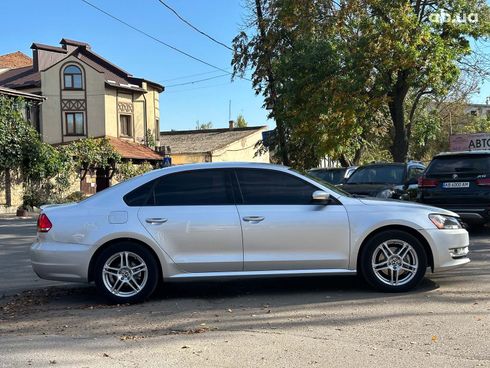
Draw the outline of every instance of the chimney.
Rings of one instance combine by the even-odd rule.
[[[234,127],[234,121],[233,120],[229,120],[229,128],[231,131]]]

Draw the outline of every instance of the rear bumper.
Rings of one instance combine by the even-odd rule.
[[[40,278],[59,281],[88,282],[88,271],[90,260],[93,254],[92,247],[87,245],[53,242],[36,242],[31,247],[30,253],[32,266],[34,271]]]
[[[434,272],[439,272],[459,267],[470,262],[470,260],[467,256],[463,257],[455,257],[451,256],[451,250],[469,247],[469,235],[467,231],[463,229],[451,230],[446,230],[432,229],[430,230],[425,230],[426,236],[429,239],[434,259]]]

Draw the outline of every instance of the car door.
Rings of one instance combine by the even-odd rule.
[[[235,203],[230,179],[231,172],[224,169],[203,169],[174,173],[163,176],[155,182],[146,206],[142,206],[139,210],[138,215],[140,222],[181,270],[191,273],[234,271],[243,271],[243,253],[241,227]]]
[[[335,269],[347,269],[349,258],[349,224],[346,209],[335,199],[331,204],[323,205],[312,203],[312,193],[320,189],[297,176],[281,171],[269,169],[240,169],[235,170],[242,203],[237,205],[242,225],[244,250],[244,271],[286,270]]]

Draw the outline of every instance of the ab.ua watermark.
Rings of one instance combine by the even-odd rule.
[[[452,14],[442,9],[437,13],[433,13],[429,15],[429,19],[431,22],[443,24],[446,23],[478,23],[478,13],[467,13],[469,14],[461,13]]]

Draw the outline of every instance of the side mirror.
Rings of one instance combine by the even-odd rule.
[[[330,194],[326,192],[319,190],[317,191],[315,191],[312,195],[312,199],[314,203],[322,204],[326,205],[326,204],[330,203]]]

